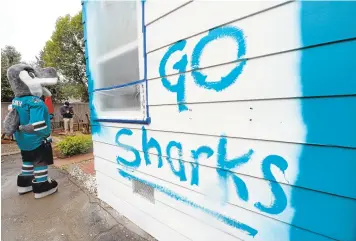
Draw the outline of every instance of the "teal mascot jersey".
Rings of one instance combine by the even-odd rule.
[[[25,96],[23,97],[16,97],[12,102],[12,108],[16,110],[19,116],[20,125],[25,125],[32,124],[34,128],[34,132],[32,133],[21,132],[19,131],[15,132],[15,135],[19,149],[28,151],[33,150],[37,148],[42,144],[43,140],[49,138],[51,130],[50,120],[50,116],[47,108],[43,101],[39,97],[35,96]]]

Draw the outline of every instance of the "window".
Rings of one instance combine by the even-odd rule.
[[[83,14],[84,32],[86,47],[87,69],[90,96],[92,105],[90,110],[96,112],[94,121],[98,121],[140,123],[149,123],[147,100],[147,90],[145,40],[144,11],[144,1],[121,1],[109,0],[90,1],[83,2]]]

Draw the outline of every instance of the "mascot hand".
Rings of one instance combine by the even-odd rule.
[[[36,75],[37,73],[39,77],[40,75],[40,78],[58,78],[57,72],[55,68],[51,67],[47,67],[47,68],[36,69]]]
[[[48,86],[57,84],[58,80],[58,77],[57,72],[54,68],[50,67],[49,68],[37,69],[35,70],[36,74],[36,76],[38,76],[42,87],[44,86]]]

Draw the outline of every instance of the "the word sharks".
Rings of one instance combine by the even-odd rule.
[[[231,159],[227,159],[227,137],[221,136],[218,141],[216,150],[208,146],[203,145],[194,150],[190,150],[192,161],[188,163],[192,166],[190,185],[195,185],[199,186],[199,159],[204,153],[207,158],[211,158],[215,152],[217,166],[216,171],[220,181],[220,185],[224,193],[223,202],[228,202],[228,179],[232,179],[235,186],[236,193],[240,199],[247,202],[249,198],[248,188],[245,183],[236,173],[232,172],[232,169],[236,170],[239,166],[246,165],[254,153],[252,149],[245,154]],[[284,173],[288,166],[287,160],[277,155],[268,155],[262,162],[261,168],[265,179],[269,180],[271,191],[274,196],[274,202],[270,205],[266,205],[258,202],[253,205],[262,212],[270,214],[278,214],[284,211],[287,205],[287,200],[286,195],[280,185],[276,180],[271,171],[273,165]],[[185,169],[186,162],[182,160],[183,144],[172,140],[167,144],[165,153],[166,155],[165,159],[173,174],[182,182],[188,181]],[[118,155],[117,162],[121,165],[136,169],[140,167],[142,163],[140,152],[135,147],[125,144],[120,140],[122,136],[132,136],[133,132],[129,129],[123,128],[118,131],[114,140],[118,146],[134,154],[135,158],[132,160],[128,160]],[[144,155],[144,164],[147,166],[151,165],[150,155],[149,154],[151,149],[155,149],[158,154],[158,160],[157,167],[161,168],[164,164],[162,148],[158,141],[152,137],[148,139],[147,130],[142,126],[142,148]],[[179,165],[176,169],[173,164],[172,153],[173,148],[178,151],[178,161]]]

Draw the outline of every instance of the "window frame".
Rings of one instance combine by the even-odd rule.
[[[151,119],[149,114],[148,97],[147,65],[146,36],[145,13],[145,0],[135,0],[139,8],[141,3],[141,18],[139,15],[139,9],[137,9],[137,15],[136,15],[138,22],[138,27],[141,20],[141,27],[142,35],[139,35],[140,31],[138,29],[138,36],[136,41],[140,42],[142,37],[142,51],[139,44],[138,62],[140,75],[141,77],[141,67],[143,64],[143,79],[137,80],[129,83],[94,89],[94,83],[91,77],[91,72],[89,62],[90,57],[88,50],[87,28],[86,21],[87,23],[86,7],[89,0],[82,0],[82,21],[84,32],[84,41],[86,65],[86,76],[88,80],[88,90],[90,103],[89,103],[91,111],[95,111],[95,114],[91,116],[92,121],[97,122],[122,123],[141,124],[151,124]],[[93,98],[96,92],[98,93],[122,88],[135,85],[139,85],[140,91],[140,111],[126,110],[119,109],[111,111],[102,111],[95,110],[95,98]],[[107,113],[114,112],[122,118],[113,118],[109,115],[105,115],[105,112]],[[103,7],[104,1],[106,0],[102,0],[100,7]],[[141,56],[142,53],[143,59]]]

